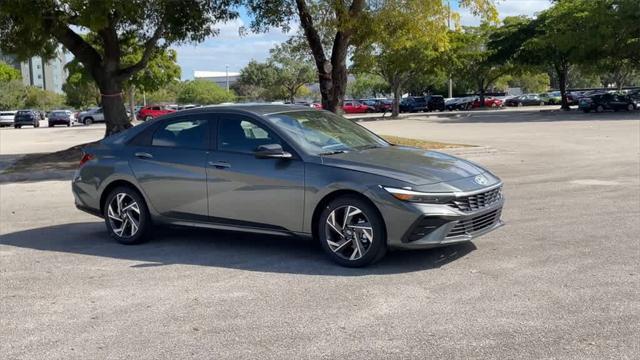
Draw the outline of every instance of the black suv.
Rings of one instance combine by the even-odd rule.
[[[440,111],[444,111],[445,109],[445,101],[443,96],[441,95],[429,95],[424,99],[426,99],[428,111],[433,111],[437,110]]]
[[[585,112],[595,111],[596,112],[602,112],[606,110],[611,110],[615,111],[624,110],[631,111],[636,109],[636,105],[630,96],[618,94],[606,93],[598,94],[588,97],[580,98],[579,103],[579,108]]]
[[[399,107],[401,112],[414,112],[427,111],[428,107],[427,102],[425,97],[416,96],[414,97],[408,97],[404,99],[400,102]]]
[[[20,128],[23,126],[32,126],[35,128],[39,127],[40,114],[33,110],[19,110],[16,114],[14,120],[14,128]]]

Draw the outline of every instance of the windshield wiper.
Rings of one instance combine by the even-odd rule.
[[[317,155],[323,156],[327,155],[331,155],[344,153],[347,151],[343,150],[335,150],[331,151],[320,153]]]

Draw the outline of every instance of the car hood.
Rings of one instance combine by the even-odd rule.
[[[468,161],[439,152],[399,146],[382,147],[368,150],[348,152],[322,157],[324,165],[337,167],[384,176],[417,185],[424,185],[457,180],[483,174],[486,170]]]

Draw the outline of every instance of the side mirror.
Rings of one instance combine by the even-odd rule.
[[[287,159],[292,158],[292,154],[283,150],[282,146],[279,144],[268,144],[264,145],[260,145],[254,153],[256,157],[261,159],[272,158]]]

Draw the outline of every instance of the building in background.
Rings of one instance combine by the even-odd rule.
[[[214,71],[199,71],[197,70],[193,72],[193,76],[195,80],[205,80],[210,81],[215,83],[222,88],[226,89],[228,84],[229,87],[239,79],[240,73],[238,72]]]
[[[62,87],[66,80],[68,74],[65,68],[66,62],[65,52],[60,48],[53,59],[46,61],[42,58],[37,56],[30,58],[26,61],[18,62],[15,56],[4,54],[0,54],[0,59],[21,71],[22,80],[25,86],[34,86],[46,90],[58,93],[63,93]]]

